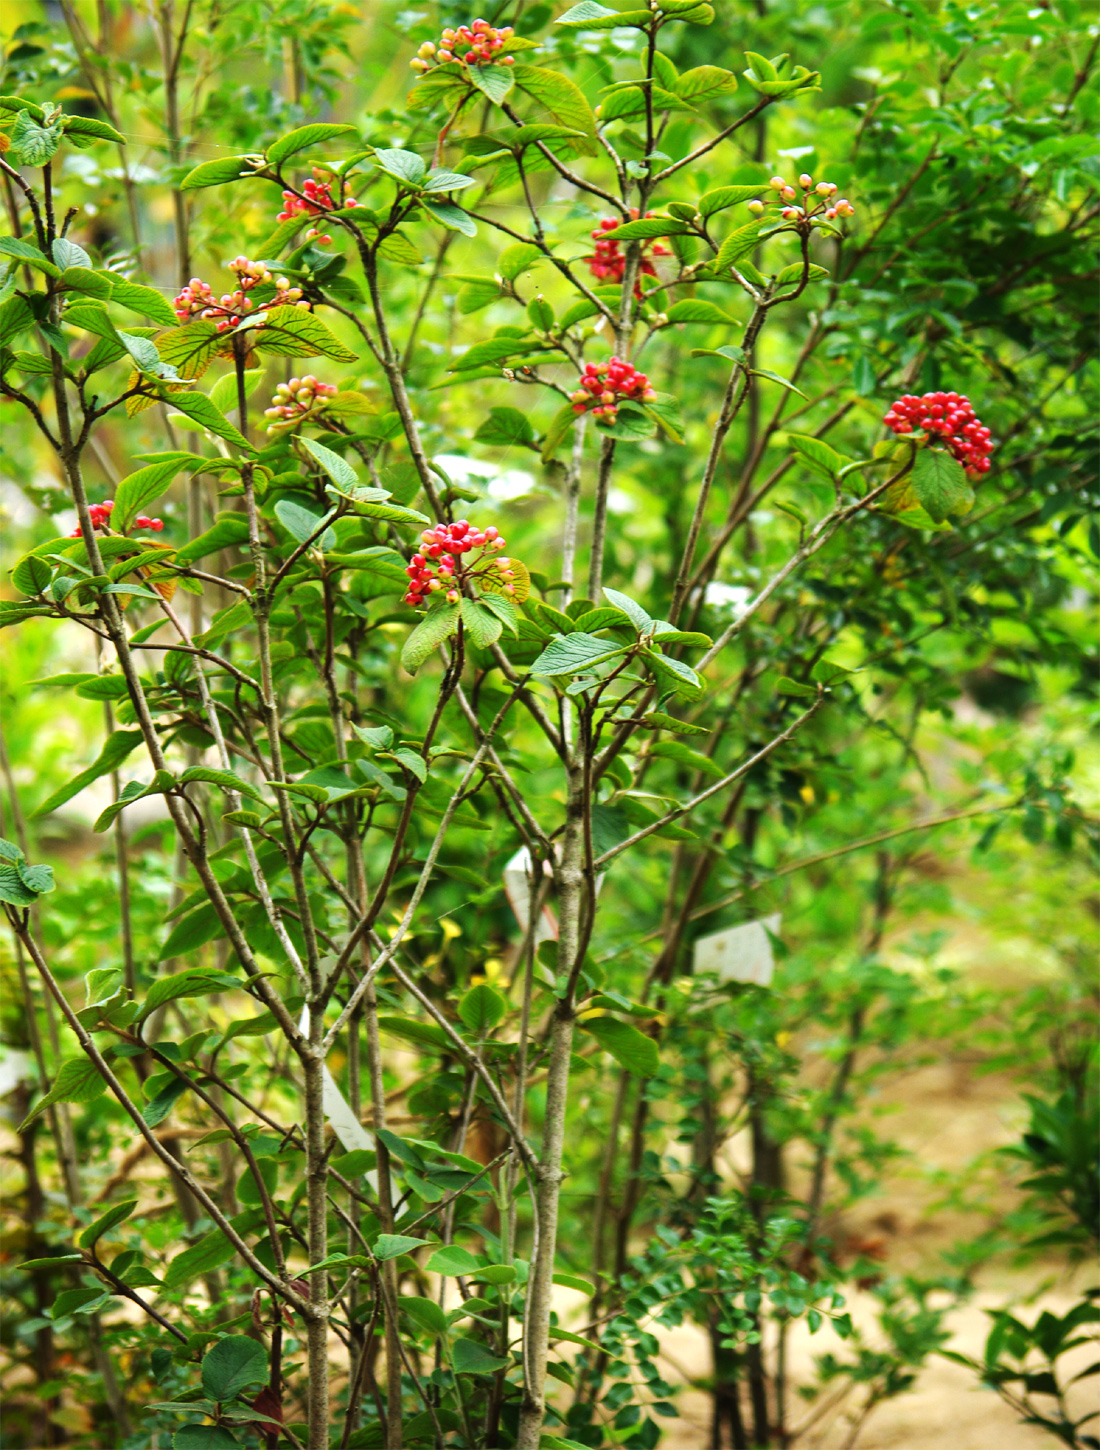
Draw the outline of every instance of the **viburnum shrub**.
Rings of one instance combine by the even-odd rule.
[[[109,531],[111,518],[115,505],[113,500],[109,499],[100,504],[90,504],[88,511],[90,520],[94,530]],[[144,514],[139,514],[132,521],[131,528],[148,529],[159,532],[165,527],[161,518],[152,518]],[[69,537],[82,538],[81,526],[77,526]]]
[[[594,254],[586,259],[594,276],[601,282],[621,283],[626,267],[626,257],[618,240],[607,238],[606,233],[616,229],[620,224],[620,218],[603,218],[591,235],[595,242]],[[670,249],[658,241],[653,241],[643,247],[637,263],[637,274],[635,284],[635,295],[640,299],[642,295],[640,279],[643,275],[653,277],[658,275],[652,259],[671,255]],[[637,208],[631,208],[631,218],[637,219]],[[645,217],[652,219],[656,213],[648,212]]]
[[[514,573],[507,558],[492,556],[488,551],[499,551],[507,543],[494,525],[482,531],[473,527],[464,519],[423,531],[421,549],[414,553],[406,570],[410,583],[403,602],[418,606],[441,590],[448,603],[458,604],[466,587],[476,583],[496,585],[506,594],[515,594]],[[460,556],[478,550],[478,557],[466,562]]]
[[[618,358],[613,358],[608,361],[587,363],[577,389],[570,395],[574,414],[591,412],[593,416],[614,422],[618,415],[618,405],[624,400],[650,404],[658,399],[656,392],[650,387],[648,377],[635,369],[631,363]]]
[[[546,29],[545,7],[444,29],[406,12],[414,88],[345,124],[313,114],[333,73],[283,30],[286,98],[260,106],[250,78],[232,143],[188,170],[177,105],[168,138],[178,280],[204,247],[243,246],[223,295],[197,276],[164,288],[160,244],[138,237],[125,255],[82,191],[94,171],[137,205],[149,170],[72,148],[127,148],[123,131],[33,95],[0,97],[10,235],[0,239],[0,393],[63,484],[78,530],[40,538],[14,563],[0,624],[64,632],[67,671],[53,682],[107,709],[107,740],[91,765],[37,807],[46,816],[97,780],[106,795],[94,829],[114,834],[124,932],[99,934],[71,955],[88,975],[75,993],[45,919],[53,876],[17,843],[0,842],[0,892],[24,967],[47,994],[65,1056],[27,1121],[55,1144],[67,1220],[50,1241],[36,1334],[88,1334],[98,1381],[147,1408],[157,1443],[194,1450],[235,1446],[653,1447],[672,1408],[651,1323],[700,1323],[714,1350],[716,1423],[755,1443],[789,1443],[784,1337],[795,1320],[847,1330],[837,1260],[820,1234],[849,1060],[803,1133],[816,1186],[800,1200],[784,1179],[773,1134],[803,1109],[785,1044],[814,1014],[761,1028],[765,988],[696,964],[695,943],[722,923],[764,918],[774,880],[850,847],[783,866],[787,831],[846,794],[854,752],[902,798],[919,721],[958,692],[936,669],[943,630],[983,639],[982,602],[1017,585],[981,536],[941,550],[983,489],[981,513],[998,498],[991,434],[956,390],[883,401],[909,387],[954,385],[986,355],[945,311],[957,294],[983,318],[1006,303],[938,276],[932,301],[915,291],[907,238],[943,219],[971,226],[973,187],[932,215],[954,182],[933,153],[865,201],[874,155],[906,134],[863,106],[853,157],[822,157],[859,205],[831,181],[766,179],[793,138],[806,151],[820,76],[784,54],[689,66],[715,10],[704,0],[618,11],[584,0]],[[94,1110],[138,1158],[85,1193],[72,1120]],[[133,950],[130,886],[143,889],[127,812],[174,843],[146,903],[145,947]],[[751,1193],[731,1186],[714,1125],[730,1103],[757,1156]],[[183,1247],[137,1171],[143,1157],[171,1177],[189,1226]],[[655,1137],[682,1071],[684,1114],[674,1152]],[[836,1027],[862,1051],[865,999],[855,995]],[[1030,206],[1031,159],[995,204]],[[665,1206],[659,1242],[638,1205]],[[878,332],[860,310],[886,296]],[[566,1329],[564,1292],[586,1305]],[[985,231],[959,251],[985,257]]]
[[[311,304],[303,299],[302,289],[291,285],[286,277],[274,277],[264,262],[255,262],[240,255],[225,266],[237,276],[239,285],[233,292],[216,297],[208,283],[193,277],[174,300],[175,315],[182,323],[196,316],[213,322],[220,333],[234,328],[259,305],[259,299],[247,295],[255,289],[262,289],[265,294],[262,300],[277,305],[292,305],[307,311]]]
[[[835,183],[825,181],[815,182],[810,175],[804,173],[799,176],[797,188],[780,176],[772,176],[769,186],[777,195],[764,200],[756,199],[748,202],[748,210],[757,216],[763,216],[769,204],[778,207],[784,221],[794,222],[807,229],[812,228],[818,218],[830,222],[838,218],[846,219],[855,215],[855,208],[846,198],[834,199],[838,188]],[[802,195],[799,203],[799,188]]]
[[[284,206],[275,219],[279,222],[293,221],[300,216],[318,216],[340,207],[355,207],[360,204],[351,196],[344,196],[334,199],[332,193],[333,177],[316,168],[313,177],[303,180],[300,192],[285,189],[282,193]],[[306,240],[325,245],[331,244],[333,238],[327,234],[322,234],[316,226],[310,226],[305,233]]]
[[[994,448],[991,431],[980,423],[967,397],[954,392],[935,392],[919,397],[907,395],[895,402],[884,418],[885,426],[898,435],[907,435],[920,428],[929,440],[941,439],[951,453],[964,467],[969,478],[979,478],[991,468],[990,456]]]
[[[293,377],[277,386],[270,406],[264,411],[264,416],[273,420],[266,431],[270,434],[275,434],[284,429],[299,426],[309,415],[324,410],[327,400],[338,392],[336,385],[320,382],[313,374],[306,374],[301,378]]]
[[[434,67],[456,62],[468,67],[491,65],[513,66],[515,57],[500,53],[513,38],[514,31],[511,25],[498,29],[482,18],[477,18],[469,25],[443,29],[437,45],[430,41],[424,42],[409,66],[414,70],[424,74]]]

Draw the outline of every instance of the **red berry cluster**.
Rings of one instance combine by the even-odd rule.
[[[279,433],[298,424],[312,412],[321,410],[326,399],[339,391],[335,385],[319,382],[314,375],[306,375],[301,378],[293,377],[287,382],[278,384],[272,402],[272,406],[265,410],[265,416],[273,420],[266,431],[270,434]]]
[[[438,46],[429,41],[422,44],[409,66],[422,74],[435,66],[456,60],[468,66],[479,66],[487,64],[514,65],[513,56],[499,54],[514,34],[513,26],[506,26],[498,29],[482,18],[477,18],[470,25],[457,28],[447,28],[442,31]]]
[[[884,424],[896,434],[908,434],[919,428],[931,437],[941,439],[956,459],[963,464],[968,476],[975,478],[991,470],[990,456],[994,447],[990,429],[982,425],[967,397],[954,392],[928,392],[921,397],[907,394],[893,404],[884,419]]]
[[[855,207],[845,198],[834,200],[838,188],[835,183],[824,181],[815,184],[812,177],[804,173],[797,179],[803,193],[800,205],[790,205],[798,199],[797,189],[780,176],[772,176],[769,185],[778,194],[766,202],[757,199],[748,203],[748,209],[755,215],[763,215],[767,205],[782,205],[781,214],[784,220],[806,224],[815,218],[822,217],[828,221],[855,215]]]
[[[585,258],[594,276],[601,282],[620,283],[624,275],[626,262],[618,240],[605,238],[605,233],[623,225],[621,219],[603,218],[591,235],[596,244],[594,255]],[[670,249],[658,240],[644,243],[643,255],[638,266],[639,279],[641,275],[656,276],[657,272],[650,257],[670,255]],[[641,297],[640,279],[636,280],[634,290],[637,297]],[[639,215],[638,208],[631,208],[631,217],[636,220]],[[645,214],[646,218],[652,218],[657,214],[651,211]]]
[[[499,551],[505,547],[505,540],[494,525],[480,531],[464,519],[448,524],[440,524],[422,533],[422,544],[405,569],[411,583],[403,602],[413,605],[421,605],[427,596],[446,590],[447,602],[452,603],[459,601],[462,583],[468,580],[493,576],[504,581],[505,592],[514,593],[514,585],[510,582],[514,576],[507,558],[493,556],[488,551]],[[477,559],[463,564],[462,556],[475,550],[481,551]]]
[[[107,500],[101,504],[93,504],[89,506],[89,512],[94,530],[107,529],[110,517],[115,505],[113,500]],[[142,514],[136,517],[132,527],[137,528],[147,528],[158,532],[164,529],[163,520]],[[75,538],[82,538],[82,530],[79,524],[68,537]]]
[[[213,320],[220,333],[238,325],[257,305],[246,294],[258,286],[274,285],[275,295],[266,305],[292,305],[305,310],[310,310],[310,302],[302,300],[301,289],[292,287],[286,277],[274,277],[263,262],[253,262],[241,255],[225,265],[238,277],[238,288],[217,298],[208,284],[197,278],[192,278],[175,299],[174,308],[181,323],[196,315]]]
[[[315,216],[343,207],[355,207],[361,204],[353,198],[333,199],[331,192],[332,181],[324,179],[325,173],[315,169],[314,177],[304,181],[301,188],[303,196],[287,190],[283,191],[284,208],[275,218],[281,222],[303,215]],[[315,226],[306,231],[306,238],[321,244],[329,244],[332,240],[330,235],[319,233]]]
[[[574,413],[579,414],[589,412],[610,422],[615,421],[620,403],[627,400],[645,403],[656,401],[656,396],[646,375],[637,371],[631,363],[612,357],[610,361],[587,364],[576,391],[570,395]]]

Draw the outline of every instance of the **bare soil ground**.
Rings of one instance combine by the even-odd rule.
[[[931,1180],[935,1169],[961,1170],[982,1152],[1014,1140],[1023,1124],[1017,1085],[1002,1075],[978,1076],[965,1061],[932,1064],[891,1082],[871,1111],[889,1113],[889,1130],[913,1155],[884,1183],[881,1192],[836,1229],[885,1241],[885,1272],[936,1272],[941,1252],[982,1226],[973,1214],[935,1204],[939,1194]],[[965,1368],[935,1355],[921,1372],[914,1389],[876,1408],[858,1435],[856,1450],[1042,1450],[1057,1443],[1041,1429],[1021,1423],[992,1390],[983,1389]],[[1096,1279],[1095,1267],[1071,1278],[1057,1259],[1019,1269],[994,1264],[979,1274],[976,1295],[949,1316],[950,1348],[981,1358],[989,1328],[987,1310],[1034,1299],[1022,1313],[1029,1322],[1044,1309],[1064,1313],[1076,1300],[1075,1289]],[[709,1346],[700,1330],[686,1327],[660,1335],[668,1379],[688,1387],[709,1369]],[[669,1423],[662,1444],[668,1450],[704,1450],[709,1444],[710,1403],[702,1389],[685,1388],[677,1400],[681,1421]],[[848,1450],[858,1396],[852,1396],[795,1440],[800,1450]],[[791,1337],[790,1364],[795,1383],[813,1379],[813,1357],[831,1349],[843,1356],[843,1343],[825,1327],[812,1339],[803,1327]],[[873,1297],[858,1293],[848,1299],[850,1309],[861,1328],[874,1332]],[[1096,1379],[1077,1387],[1069,1402],[1083,1414],[1100,1406]],[[792,1428],[805,1424],[815,1408],[792,1396]],[[1072,1372],[1082,1369],[1096,1353],[1077,1350]]]

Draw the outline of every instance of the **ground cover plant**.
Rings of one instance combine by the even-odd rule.
[[[851,1445],[876,1406],[910,1387],[985,1255],[1038,1231],[1024,1204],[932,1276],[887,1273],[875,1243],[843,1237],[843,1212],[873,1191],[899,1150],[859,1115],[884,1078],[966,1039],[1056,1105],[1046,1125],[1079,1119],[1095,1066],[1086,884],[1098,822],[1078,759],[1096,668],[1086,615],[1097,551],[1091,278],[1096,217],[1094,36],[1072,3],[1034,16],[1023,7],[718,10],[703,0],[462,13],[197,3],[63,8],[63,25],[27,14],[9,35],[0,117],[5,208],[0,333],[7,478],[18,498],[0,607],[15,682],[5,700],[0,889],[7,921],[5,1014],[27,1064],[16,1093],[5,1329],[14,1443],[158,1446],[655,1446],[680,1416],[658,1332],[690,1322],[708,1335],[712,1446],[801,1444],[842,1413]],[[930,863],[949,841],[972,851],[971,872],[1052,964],[1037,996],[969,981],[917,935],[905,966],[883,948],[898,923],[951,904]],[[979,1373],[1027,1416],[1047,1382],[1017,1382],[1032,1331],[1006,1311]],[[709,964],[707,937],[748,922],[776,976],[753,981]],[[826,1341],[813,1382],[794,1381],[787,1347],[802,1325]],[[1061,1383],[1052,1434],[1092,1444]],[[874,1292],[876,1335],[852,1324],[848,1299]],[[1092,1160],[1073,1140],[1074,1214]],[[1055,1346],[1095,1323],[1088,1296]],[[64,825],[90,799],[97,807],[82,839]]]

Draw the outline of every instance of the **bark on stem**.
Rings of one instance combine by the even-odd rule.
[[[575,1010],[571,992],[556,1006],[551,1023],[543,1136],[538,1165],[534,1168],[537,1241],[526,1296],[524,1322],[524,1391],[515,1450],[538,1450],[546,1410],[545,1391],[554,1267],[571,1054],[575,1023]],[[567,814],[559,864],[555,873],[559,900],[558,975],[568,978],[573,971],[580,942],[581,899],[584,883],[585,773],[583,763],[572,763],[569,769]]]
[[[615,439],[605,436],[601,439],[601,447],[595,497],[587,597],[597,604],[602,584],[604,555],[606,542],[607,500],[616,447]]]

